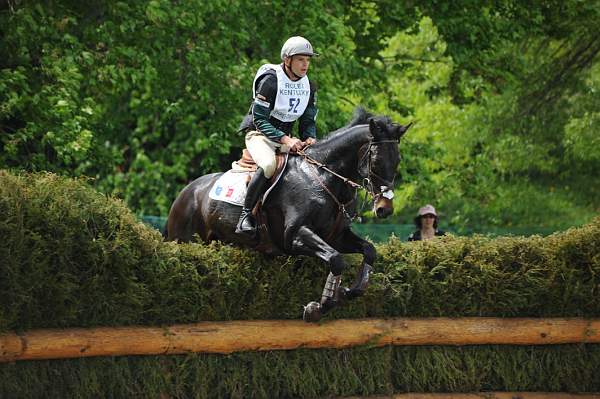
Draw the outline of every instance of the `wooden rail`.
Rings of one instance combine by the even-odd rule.
[[[419,318],[331,320],[318,324],[307,324],[302,321],[280,320],[208,322],[162,327],[104,327],[85,329],[44,329],[28,331],[19,334],[13,333],[0,334],[0,362],[24,360],[71,358],[101,356],[179,354],[192,353],[218,353],[225,354],[242,351],[256,351],[289,350],[299,348],[345,348],[360,345],[384,346],[389,345],[478,345],[491,344],[536,345],[579,343],[600,343],[600,319],[562,318],[537,319],[529,318]]]

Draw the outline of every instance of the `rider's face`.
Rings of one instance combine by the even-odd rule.
[[[285,63],[288,68],[297,76],[301,78],[306,75],[310,65],[311,57],[306,55],[294,55],[294,56],[286,58]]]

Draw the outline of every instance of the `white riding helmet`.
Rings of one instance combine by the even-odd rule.
[[[294,55],[298,55],[319,56],[319,54],[314,52],[311,43],[306,39],[300,36],[293,36],[288,39],[284,44],[281,50],[281,57],[282,61],[285,57],[290,57]]]

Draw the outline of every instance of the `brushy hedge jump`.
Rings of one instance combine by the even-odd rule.
[[[270,257],[220,244],[205,245],[165,243],[157,231],[138,222],[122,201],[96,193],[83,181],[67,179],[51,174],[16,174],[0,170],[0,331],[19,331],[40,328],[146,325],[151,326],[202,321],[264,319],[300,319],[305,300],[318,296],[328,269],[312,258]],[[364,395],[397,392],[459,392],[484,390],[559,391],[599,391],[600,346],[588,345],[531,346],[427,347],[364,347],[342,350],[305,350],[227,355],[157,356],[22,362],[0,365],[0,397],[156,397],[162,394],[174,397],[311,397],[331,395]],[[379,258],[366,296],[330,314],[329,318],[464,316],[521,317],[598,317],[600,313],[600,218],[590,224],[546,237],[513,238],[449,237],[437,242],[404,243],[393,238],[378,247]],[[349,264],[358,265],[358,257],[348,256]]]

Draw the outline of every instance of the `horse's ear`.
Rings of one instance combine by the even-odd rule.
[[[397,130],[398,130],[398,139],[400,139],[413,124],[413,122],[410,122],[408,125],[404,126],[399,126]]]
[[[379,136],[378,132],[379,133],[381,132],[381,128],[375,118],[369,118],[369,131],[371,135],[374,138],[378,138]]]
[[[369,126],[369,132],[370,136],[373,136],[373,132],[375,128],[376,130],[376,124],[373,118],[368,118]]]

